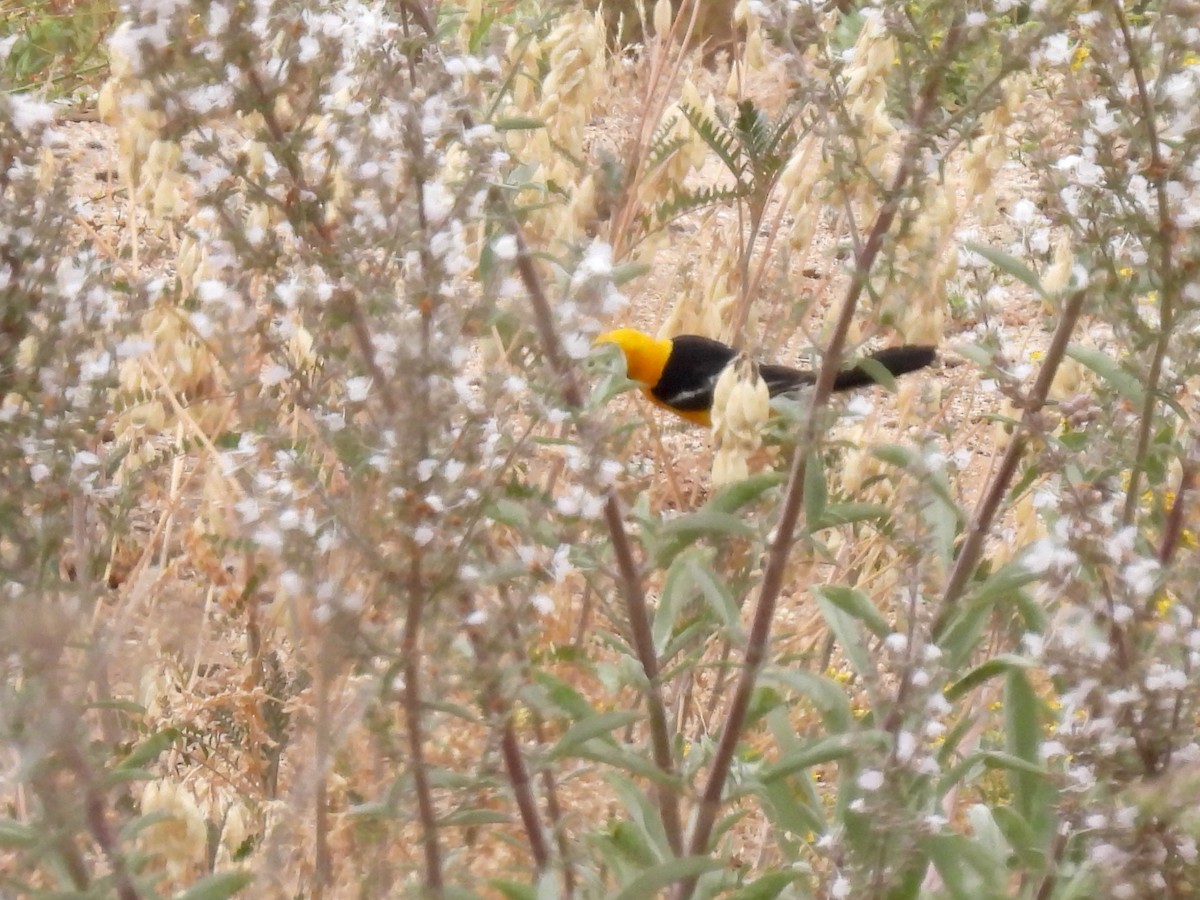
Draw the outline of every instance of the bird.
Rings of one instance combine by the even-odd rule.
[[[622,351],[629,379],[637,383],[651,401],[693,424],[710,427],[714,388],[721,373],[737,356],[739,351],[723,342],[699,335],[685,334],[667,338],[657,338],[633,328],[619,328],[598,335],[595,344],[613,344]],[[920,345],[901,345],[877,351],[867,356],[893,376],[907,374],[930,365],[936,357],[935,347]],[[757,367],[772,398],[795,392],[816,382],[817,372],[780,365],[763,363]],[[845,391],[878,383],[870,369],[860,363],[836,373],[833,391]]]

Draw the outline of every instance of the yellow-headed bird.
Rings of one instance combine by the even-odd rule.
[[[623,352],[628,377],[641,385],[643,392],[655,403],[696,424],[710,426],[714,387],[721,373],[737,354],[737,350],[719,341],[696,335],[680,335],[667,339],[658,339],[635,329],[621,328],[601,334],[595,342],[615,344]],[[935,347],[904,345],[881,350],[868,356],[892,375],[898,376],[924,368],[935,360]],[[816,382],[816,372],[779,365],[760,364],[759,371],[772,397],[796,391]],[[838,372],[834,385],[835,392],[878,383],[871,373],[860,364]]]

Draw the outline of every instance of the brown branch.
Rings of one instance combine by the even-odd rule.
[[[481,628],[468,625],[467,632],[479,671],[489,674],[481,692],[483,709],[487,715],[502,721],[500,743],[501,753],[514,797],[538,872],[544,871],[550,863],[550,851],[531,785],[528,768],[514,726],[508,700],[501,691],[503,669],[500,662],[491,651]],[[467,619],[473,609],[471,598],[463,596],[463,618]],[[514,626],[510,624],[510,633],[516,638],[520,638]]]
[[[604,514],[618,565],[620,587],[627,611],[635,651],[647,680],[645,692],[651,735],[651,747],[656,766],[670,778],[656,788],[665,833],[673,854],[682,854],[683,832],[677,795],[672,785],[676,777],[666,710],[662,695],[658,660],[653,642],[650,614],[637,565],[634,558],[619,499],[615,491],[609,490],[605,501]],[[554,323],[553,311],[538,274],[521,226],[510,208],[505,204],[508,225],[517,243],[516,267],[529,295],[543,351],[559,382],[559,390],[565,402],[574,410],[581,410],[584,404],[582,391],[574,371],[564,351]]]
[[[894,180],[866,241],[856,255],[854,275],[846,295],[810,401],[804,433],[794,452],[775,538],[769,548],[746,651],[744,665],[718,743],[689,842],[688,855],[705,854],[721,804],[722,795],[742,732],[759,671],[767,655],[773,619],[803,502],[807,459],[820,434],[820,414],[831,395],[842,352],[859,299],[867,285],[869,274],[904,198],[904,191],[917,167],[922,148],[929,138],[923,131],[937,103],[941,82],[965,35],[960,16],[949,30],[941,55],[931,72],[911,121],[911,134],[905,145]],[[696,879],[682,881],[677,897],[687,900],[695,889]]]
[[[413,783],[417,801],[425,866],[425,887],[433,896],[441,897],[444,887],[437,821],[424,753],[421,691],[421,669],[425,661],[420,654],[419,637],[426,596],[422,581],[420,549],[410,537],[409,548],[410,568],[407,587],[408,599],[401,650],[404,663],[404,684],[402,699],[409,739]]]
[[[702,0],[682,0],[667,35],[655,35],[659,51],[654,57],[637,130],[625,154],[625,170],[627,175],[618,200],[610,231],[614,259],[622,259],[628,248],[628,238],[633,233],[632,224],[638,206],[636,186],[643,175],[642,166],[655,129],[661,121],[669,97],[681,71],[685,53],[690,43]],[[671,58],[672,42],[686,14],[688,23],[674,58]],[[665,87],[659,91],[659,86],[665,79]],[[668,70],[664,78],[664,69]]]
[[[1159,383],[1173,330],[1178,286],[1172,254],[1172,245],[1178,228],[1171,217],[1168,193],[1169,168],[1163,157],[1155,122],[1155,113],[1143,70],[1128,25],[1121,0],[1113,0],[1111,7],[1120,29],[1137,87],[1138,102],[1145,127],[1151,161],[1146,173],[1155,186],[1159,224],[1157,236],[1160,242],[1159,277],[1159,330],[1146,380],[1144,401],[1139,424],[1137,444],[1122,516],[1122,524],[1128,525],[1132,523],[1137,507],[1141,480],[1152,435]]]
[[[994,474],[978,504],[952,571],[942,600],[938,618],[933,631],[935,639],[939,636],[954,604],[960,599],[982,553],[985,542],[1023,453],[1036,416],[1044,406],[1054,379],[1080,315],[1086,295],[1084,291],[1077,291],[1067,302],[1035,384],[1025,403],[1025,409],[1017,431],[1013,436],[998,469]]]
[[[1184,513],[1186,506],[1187,495],[1197,484],[1197,468],[1194,456],[1183,461],[1179,484],[1170,510],[1168,514],[1158,552],[1159,563],[1165,566],[1172,560],[1179,545],[1184,529]]]

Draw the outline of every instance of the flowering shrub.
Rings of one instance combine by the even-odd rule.
[[[732,47],[695,66],[696,2],[654,4],[641,46],[616,49],[601,13],[537,3],[444,5],[178,2],[130,3],[108,44],[110,71],[96,104],[114,139],[121,226],[116,236],[90,229],[60,151],[69,129],[37,98],[1,96],[0,417],[3,696],[5,890],[137,897],[171,894],[612,896],[1175,896],[1196,880],[1196,578],[1197,364],[1200,36],[1181,4],[990,3],[736,4]],[[594,335],[625,323],[722,336],[750,348],[718,383],[712,455],[675,433],[642,429]],[[832,378],[843,360],[886,332],[963,364],[832,410]],[[769,406],[753,359],[820,349],[813,391]]]

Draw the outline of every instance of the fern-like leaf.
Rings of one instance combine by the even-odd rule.
[[[691,126],[705,143],[719,158],[733,177],[741,184],[746,170],[738,140],[734,133],[726,126],[705,113],[688,104],[681,104],[680,109]]]

